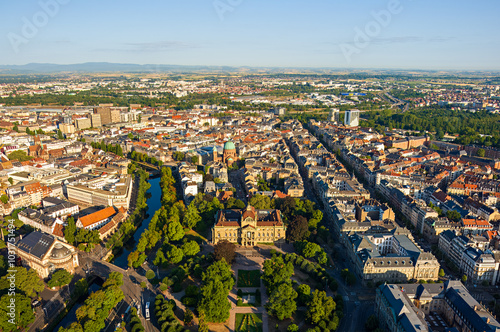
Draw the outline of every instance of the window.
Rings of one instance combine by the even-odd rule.
[[[251,232],[247,232],[247,238],[251,238]]]

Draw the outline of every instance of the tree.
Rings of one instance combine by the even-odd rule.
[[[296,207],[296,200],[292,197],[286,197],[283,199],[277,199],[276,202],[276,208],[279,209],[286,220],[290,220],[290,219],[295,211]]]
[[[19,331],[25,328],[35,320],[35,316],[32,308],[31,307],[31,298],[22,294],[16,293],[13,297],[8,294],[3,295],[0,299],[0,329],[3,331]],[[13,299],[15,302],[15,309],[11,310]]]
[[[311,296],[311,289],[309,285],[306,284],[302,284],[297,287],[298,299],[299,303],[303,305],[307,304],[310,300]]]
[[[200,302],[198,309],[199,311],[203,311],[205,313],[207,321],[212,322],[217,322],[217,323],[226,321],[229,317],[229,313],[231,306],[227,298],[229,291],[220,280],[213,280],[202,286],[201,291],[202,296]]]
[[[166,255],[167,258],[171,264],[177,264],[181,262],[184,257],[184,254],[182,250],[174,245],[172,245]]]
[[[445,271],[441,268],[439,271],[439,277],[444,277],[445,275]]]
[[[193,256],[197,254],[200,250],[200,247],[196,241],[188,241],[181,246],[181,248],[185,256]]]
[[[171,241],[177,241],[183,238],[185,234],[185,233],[182,226],[179,221],[172,221],[174,222],[170,222],[167,226],[167,234],[166,234],[170,242]]]
[[[271,200],[268,196],[260,195],[254,195],[249,201],[249,205],[253,206],[256,209],[270,209],[271,207]]]
[[[462,283],[466,283],[468,278],[467,275],[463,275],[461,279]]]
[[[173,159],[177,161],[183,161],[185,157],[184,153],[180,152],[181,151],[177,151],[173,153]]]
[[[197,164],[198,164],[198,156],[192,156],[190,161],[192,162],[190,163]]]
[[[192,229],[196,227],[196,226],[202,219],[198,211],[194,205],[190,204],[187,209],[183,219],[183,224],[185,228]]]
[[[198,332],[209,332],[208,324],[207,323],[205,313],[203,310],[198,309],[199,311],[199,317],[198,322],[199,320]]]
[[[236,245],[226,240],[223,240],[219,242],[214,246],[214,255],[216,260],[219,260],[224,259],[227,263],[231,264],[234,260],[236,253],[235,254]]]
[[[461,219],[461,215],[458,211],[454,210],[448,210],[446,214],[447,218],[456,222],[460,221]]]
[[[61,130],[60,129],[57,131],[57,135],[58,139],[62,140],[63,138],[64,140],[64,136]]]
[[[14,181],[13,179],[14,178],[10,177],[9,176],[8,181],[12,186]]]
[[[269,294],[273,292],[280,284],[285,283],[290,283],[291,278],[294,273],[294,268],[292,262],[285,263],[282,256],[275,256],[264,262],[263,271],[264,272],[262,278],[267,288]]]
[[[135,251],[134,251],[129,254],[127,260],[128,258],[128,266],[130,267],[134,266],[134,263],[137,262],[137,261],[139,257],[139,252]]]
[[[477,154],[478,156],[484,158],[485,156],[485,150],[483,149],[478,149]]]
[[[60,287],[68,284],[71,282],[72,276],[67,270],[63,269],[58,269],[53,273],[51,278],[49,282],[48,281],[48,286],[52,288],[53,287]]]
[[[297,293],[289,283],[281,283],[271,294],[267,305],[267,309],[270,314],[276,317],[280,320],[292,317],[296,310],[297,306],[295,300],[297,297]]]
[[[66,240],[68,243],[73,245],[75,242],[75,234],[77,230],[76,225],[76,224],[73,217],[69,217],[67,220],[67,225],[64,229],[64,236]]]
[[[289,225],[287,229],[287,238],[288,240],[293,242],[297,241],[301,241],[307,238],[309,234],[308,226],[308,222],[306,218],[300,215],[296,215],[292,220]]]
[[[356,282],[356,278],[354,274],[347,269],[343,269],[341,272],[341,276],[345,281],[348,286],[351,286],[355,284]]]
[[[60,327],[59,330],[56,332],[84,332],[83,327],[77,322],[73,322],[69,327],[65,329],[66,328]]]
[[[226,204],[226,208],[229,209],[243,209],[246,207],[244,202],[239,199],[238,199],[231,197],[227,200]]]
[[[25,151],[19,150],[15,150],[17,151],[14,151],[9,154],[8,155],[9,160],[17,160],[20,162],[28,161],[34,158],[32,157],[27,155]]]
[[[85,294],[88,290],[88,283],[86,279],[84,278],[82,278],[75,283],[75,290],[73,294],[74,294],[75,298],[78,298]]]
[[[208,284],[211,281],[220,280],[226,288],[228,292],[232,289],[234,285],[234,281],[233,274],[231,270],[231,266],[226,262],[221,260],[222,261],[217,261],[210,265],[202,275],[202,280],[204,284]]]
[[[37,273],[34,269],[27,270],[26,268],[22,267],[10,267],[9,270],[14,270],[17,272],[9,272],[9,274],[4,276],[0,279],[0,289],[5,290],[9,289],[10,285],[10,279],[6,278],[10,276],[15,275],[15,283],[16,289],[23,293],[29,297],[34,297],[44,289],[44,283],[39,277]]]
[[[0,196],[0,201],[4,204],[5,204],[9,201],[9,197],[6,195],[4,194]]]
[[[187,307],[184,316],[184,322],[185,326],[190,326],[192,323],[194,317],[192,311],[188,308]]]
[[[149,281],[150,280],[155,278],[155,274],[153,270],[147,270],[146,273],[146,277]]]
[[[299,327],[295,324],[291,323],[287,328],[287,332],[297,332],[299,331]]]
[[[318,244],[311,242],[307,242],[304,247],[302,251],[302,255],[303,253],[304,257],[309,258],[316,256],[317,253],[322,251],[322,249]]]
[[[308,309],[306,313],[306,318],[313,324],[317,324],[323,320],[329,320],[334,312],[336,305],[332,297],[327,296],[325,291],[314,290],[312,297],[308,305]]]

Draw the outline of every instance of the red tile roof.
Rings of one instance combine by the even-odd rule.
[[[80,218],[79,217],[79,221],[82,223],[83,227],[87,227],[110,217],[115,214],[115,210],[114,207],[108,207],[104,209],[88,215]]]

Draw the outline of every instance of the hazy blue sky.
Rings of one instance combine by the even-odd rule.
[[[500,0],[473,1],[467,0],[357,0],[353,1],[339,0],[300,1],[294,0],[111,0],[24,0],[2,2],[0,16],[0,64],[22,64],[40,62],[65,64],[87,62],[105,62],[154,64],[307,67],[434,69],[500,69]],[[42,3],[61,2],[56,13],[44,14]],[[389,10],[393,8],[393,13],[377,22],[372,13]],[[40,27],[35,31],[26,28],[35,23]],[[369,36],[362,38],[359,32],[368,30]]]

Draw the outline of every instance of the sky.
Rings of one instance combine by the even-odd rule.
[[[236,66],[267,67],[360,68],[443,70],[500,70],[500,1],[437,0],[316,0],[312,1],[284,0],[99,0],[24,0],[20,1],[3,1],[0,7],[0,64],[7,65],[34,63],[71,64],[89,62],[102,62],[148,64]]]

